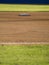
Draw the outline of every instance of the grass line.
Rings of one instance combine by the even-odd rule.
[[[49,11],[49,5],[28,5],[16,4],[0,4],[0,11]]]

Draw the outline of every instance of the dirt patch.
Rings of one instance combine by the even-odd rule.
[[[21,13],[25,13],[23,12],[0,12],[0,42],[49,42],[49,12],[24,12],[27,13],[31,14],[31,16],[17,16]]]

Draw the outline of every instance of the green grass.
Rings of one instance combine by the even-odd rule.
[[[36,45],[28,46],[30,45],[26,46],[24,45],[22,46],[23,45],[11,46],[13,45],[9,46],[10,45],[6,46],[7,45],[3,46],[0,45],[0,65],[49,65],[49,45]]]
[[[22,5],[18,4],[0,4],[0,11],[49,11],[49,5],[24,5],[20,4]]]

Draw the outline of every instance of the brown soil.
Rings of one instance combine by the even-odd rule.
[[[31,14],[31,16],[17,16],[21,13],[24,13],[22,12],[0,12],[0,42],[49,42],[49,12],[25,12]]]

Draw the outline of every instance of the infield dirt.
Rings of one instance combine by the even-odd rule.
[[[0,42],[49,42],[49,12],[0,12]],[[30,16],[19,16],[20,13],[28,13],[32,15]]]

